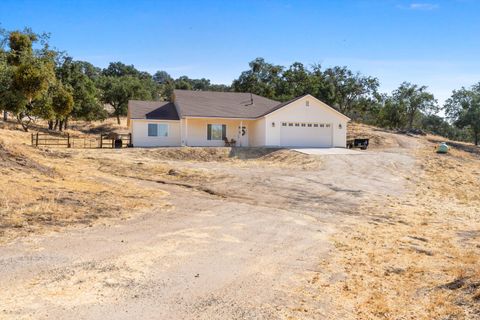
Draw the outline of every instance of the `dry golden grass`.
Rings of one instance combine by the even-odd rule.
[[[124,133],[128,133],[127,121],[127,117],[120,117],[121,125],[117,125],[117,119],[113,117],[105,119],[104,121],[93,121],[73,120],[69,121],[66,132],[77,135],[88,134],[95,134],[113,132]],[[5,129],[23,132],[21,125],[16,122],[16,120],[10,119],[6,122],[0,121],[0,129]],[[48,126],[48,122],[40,119],[35,121],[29,128],[29,132],[47,131]]]
[[[409,177],[414,186],[410,195],[398,197],[388,197],[383,205],[363,206],[360,213],[371,218],[364,222],[357,220],[334,237],[336,254],[320,266],[331,272],[344,272],[345,280],[334,282],[321,278],[318,283],[323,295],[332,295],[331,303],[339,310],[346,310],[348,318],[363,319],[478,319],[480,315],[480,230],[480,162],[477,155],[453,148],[447,156],[434,153],[434,145],[426,142],[424,146],[415,151],[418,162],[424,172],[418,177]]]
[[[82,159],[82,157],[72,158],[83,151],[61,150],[40,150],[29,146],[29,135],[20,131],[0,130],[1,134],[0,145],[0,156],[3,165],[0,169],[0,188],[2,192],[0,196],[0,242],[33,232],[40,233],[54,230],[71,225],[89,225],[97,221],[102,221],[107,218],[125,218],[136,209],[152,205],[150,199],[154,193],[156,197],[161,197],[163,193],[144,186],[140,187],[125,180],[113,178],[98,170],[98,163],[94,160]],[[156,204],[162,205],[162,201],[155,201]]]
[[[378,148],[390,148],[399,146],[398,141],[391,136],[382,134],[389,131],[385,129],[378,128],[364,124],[356,122],[349,122],[347,129],[347,139],[362,138],[370,139],[369,144],[369,148],[377,149]]]

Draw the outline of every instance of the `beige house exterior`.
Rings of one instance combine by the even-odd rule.
[[[193,91],[175,90],[171,102],[163,102],[129,101],[128,124],[132,137],[133,147],[203,146],[219,147],[225,145],[225,140],[235,140],[235,146],[244,147],[301,147],[308,148],[345,147],[347,123],[350,119],[309,94],[283,103],[247,93]]]

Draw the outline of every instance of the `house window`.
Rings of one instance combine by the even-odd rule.
[[[324,128],[322,127],[326,126],[324,124],[320,124],[320,127]]]
[[[330,128],[331,125],[330,124],[326,124],[326,127],[329,128]]]
[[[289,123],[290,128],[292,125],[293,127],[293,123]]]
[[[302,123],[301,126],[304,127],[307,125],[304,123]]]
[[[222,140],[227,137],[226,136],[226,125],[222,124],[208,124],[207,127],[207,140]]]
[[[306,126],[311,127],[312,127],[312,124],[310,123]]]
[[[296,128],[297,127],[301,125],[299,123],[295,123]]]
[[[168,137],[168,124],[155,124],[149,123],[148,126],[148,136],[154,137],[158,136],[163,137]]]
[[[287,126],[287,123],[283,122],[282,125],[283,126]]]
[[[148,136],[158,136],[158,125],[156,124],[148,124]]]
[[[158,124],[158,136],[164,137],[168,137],[168,125],[166,124]]]
[[[306,105],[308,108],[309,104],[309,100],[306,101]]]
[[[316,123],[315,122],[314,127],[318,127],[318,124]]]

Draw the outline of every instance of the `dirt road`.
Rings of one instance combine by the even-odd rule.
[[[357,220],[359,206],[380,206],[386,203],[389,195],[401,195],[412,191],[411,182],[419,169],[409,149],[398,148],[393,150],[372,151],[359,155],[328,155],[319,157],[319,168],[309,169],[253,164],[233,165],[228,162],[194,162],[168,161],[169,165],[181,170],[200,170],[211,177],[197,183],[208,187],[209,193],[204,190],[156,182],[143,176],[123,177],[132,188],[146,186],[168,192],[169,210],[163,206],[134,213],[130,219],[68,230],[64,232],[29,236],[0,247],[0,318],[25,319],[134,319],[277,319],[281,318],[316,319],[327,317],[332,308],[328,297],[306,295],[313,274],[320,272],[319,260],[328,259],[334,245],[329,237]],[[132,166],[146,159],[136,149],[126,154],[106,154],[105,159],[122,161]],[[342,274],[333,272],[328,275],[332,283],[341,280]]]

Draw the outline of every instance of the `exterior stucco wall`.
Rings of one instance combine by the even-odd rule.
[[[265,146],[265,118],[262,118],[251,122],[251,124],[249,127],[250,131],[249,134],[250,142],[250,146],[257,147],[261,146]]]
[[[332,143],[334,147],[346,147],[346,137],[347,119],[334,111],[330,110],[327,106],[312,97],[307,96],[291,103],[291,104],[284,107],[265,116],[266,127],[265,142],[266,146],[281,146],[281,135],[280,133],[282,122],[288,122],[323,123],[332,125]],[[306,106],[307,99],[309,102],[309,106]],[[273,122],[275,125],[271,126]]]
[[[169,146],[180,146],[181,144],[180,121],[156,120],[130,119],[130,131],[132,135],[132,142],[134,147],[146,147]],[[168,137],[154,136],[155,137],[148,136],[148,123],[163,124],[168,124]]]
[[[183,120],[183,124],[187,123],[184,129],[184,140],[186,145],[191,146],[224,146],[224,140],[207,140],[207,124],[213,124],[226,125],[226,129],[227,131],[226,136],[229,140],[233,139],[237,141],[237,146],[248,146],[249,142],[250,130],[252,121],[248,120],[236,120],[216,118],[188,118]],[[240,139],[239,130],[241,122],[246,127],[247,135]]]

